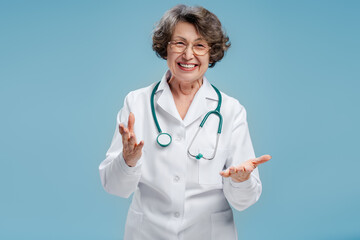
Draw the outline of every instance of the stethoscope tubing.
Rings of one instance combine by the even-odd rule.
[[[155,86],[151,94],[150,100],[151,102],[151,109],[154,122],[158,130],[159,134],[163,132],[162,131],[158,122],[155,110],[155,106],[154,101],[155,94],[161,81],[159,81]]]
[[[190,156],[195,158],[199,160],[199,159],[203,158],[207,160],[212,160],[215,156],[217,149],[219,138],[222,129],[223,119],[220,110],[222,102],[222,97],[220,92],[215,86],[211,84],[211,85],[216,92],[218,96],[218,104],[215,110],[209,111],[204,117],[200,124],[198,129],[193,138],[189,146],[187,151]],[[190,153],[190,149],[194,141],[200,130],[201,129],[202,129],[208,118],[211,114],[215,114],[219,119],[215,149],[211,157],[209,158],[205,157],[200,153],[196,155]],[[159,134],[158,133],[157,141],[160,146],[163,147],[169,146],[172,140],[171,135],[167,133],[163,133],[158,122],[155,110],[155,106],[154,102],[155,94],[161,82],[160,80],[155,86],[153,90],[152,91],[150,99],[151,108],[153,119]],[[158,141],[160,135],[168,135],[169,137],[169,142],[163,143],[159,142],[159,139]]]

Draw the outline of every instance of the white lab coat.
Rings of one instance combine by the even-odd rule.
[[[210,239],[233,240],[237,239],[237,234],[233,219],[233,215],[229,203],[236,209],[240,211],[247,208],[259,199],[262,189],[257,168],[251,175],[250,179],[244,182],[236,183],[228,178],[223,178],[218,174],[222,170],[255,157],[248,129],[245,109],[237,100],[222,93],[222,105],[220,111],[223,117],[223,125],[215,158],[211,161],[203,159],[198,160],[188,157],[187,149],[202,119],[207,112],[216,108],[218,101],[218,96],[205,77],[201,86],[194,98],[184,120],[182,120],[176,108],[167,80],[170,74],[169,70],[162,79],[155,96],[155,107],[158,120],[163,132],[169,133],[172,137],[172,143],[167,147],[162,147],[157,144],[156,139],[158,133],[152,116],[150,104],[150,97],[155,84],[129,93],[125,99],[123,108],[118,113],[114,137],[105,159],[99,166],[101,181],[104,188],[109,193],[127,198],[134,192],[125,227],[125,240],[158,240],[162,239],[169,240],[175,239],[192,240]],[[122,139],[118,129],[120,123],[127,125],[128,117],[130,112],[134,112],[135,118],[134,130],[138,141],[144,140],[143,154],[135,167],[130,167],[125,164],[122,154]],[[214,149],[218,125],[218,119],[215,115],[211,115],[203,128],[194,144],[195,149],[210,155]]]

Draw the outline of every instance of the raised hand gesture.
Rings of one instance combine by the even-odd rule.
[[[227,177],[231,177],[234,182],[241,182],[245,181],[249,179],[252,172],[257,166],[268,161],[272,158],[270,155],[263,155],[263,156],[253,159],[248,160],[237,166],[232,166],[227,169],[228,170],[222,171],[221,170],[220,175],[227,178]]]
[[[143,140],[138,143],[137,144],[136,137],[134,131],[134,127],[135,117],[133,113],[129,113],[128,124],[128,128],[125,128],[123,124],[119,124],[119,131],[122,136],[123,150],[123,157],[127,165],[131,167],[134,167],[140,158],[142,154],[142,149],[144,145],[144,144]]]

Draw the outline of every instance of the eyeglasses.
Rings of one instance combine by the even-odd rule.
[[[173,40],[173,41],[168,42],[172,51],[175,53],[182,53],[186,50],[189,45],[183,41],[178,40],[180,41]],[[192,45],[192,50],[195,56],[202,56],[209,52],[209,50],[212,48],[207,45],[208,44],[201,43],[197,43],[194,45]]]

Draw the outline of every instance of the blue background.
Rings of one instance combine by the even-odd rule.
[[[122,239],[129,199],[122,199],[108,194],[102,189],[97,168],[106,155],[115,127],[116,112],[122,107],[124,96],[130,91],[159,80],[166,69],[166,61],[157,58],[151,48],[151,31],[165,11],[179,2],[173,1],[0,1],[0,146],[1,172],[0,239]],[[298,239],[343,240],[360,239],[360,192],[358,172],[360,161],[358,152],[360,115],[359,111],[360,1],[309,1],[250,1],[186,1],[182,3],[203,5],[219,17],[231,39],[232,46],[223,60],[207,72],[208,79],[224,92],[238,99],[247,109],[251,135],[257,156],[268,153],[274,158],[259,168],[264,192],[258,203],[243,212],[234,212],[240,239]]]

